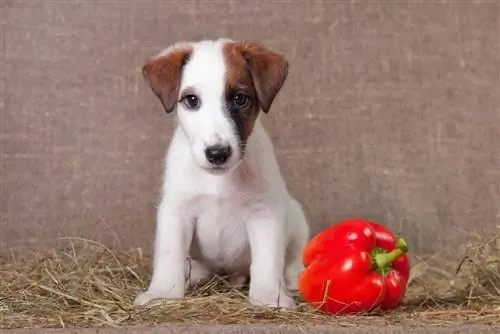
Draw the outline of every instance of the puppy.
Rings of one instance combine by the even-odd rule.
[[[215,273],[230,273],[235,283],[241,284],[249,276],[249,300],[255,306],[294,308],[295,303],[289,292],[297,289],[297,279],[302,269],[302,252],[309,237],[309,227],[300,203],[290,195],[280,171],[271,141],[260,121],[261,112],[268,113],[288,74],[288,62],[283,56],[257,43],[224,39],[177,43],[167,48],[144,65],[143,74],[149,85],[161,102],[166,113],[176,112],[177,126],[166,154],[162,194],[157,213],[156,238],[152,279],[147,290],[136,297],[135,306],[145,305],[154,300],[183,298],[188,286],[210,278]]]

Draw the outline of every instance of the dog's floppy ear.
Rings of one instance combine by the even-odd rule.
[[[166,112],[169,113],[173,111],[177,102],[183,67],[190,57],[192,50],[190,47],[180,47],[153,58],[146,63],[142,68],[142,73],[144,78],[158,98],[159,98]]]
[[[266,113],[270,110],[271,104],[287,78],[289,65],[285,57],[269,49],[258,43],[245,41],[240,41],[235,43],[236,48],[240,51],[247,63],[248,68],[251,74],[262,110]]]

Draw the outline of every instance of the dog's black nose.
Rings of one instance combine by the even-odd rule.
[[[207,159],[209,163],[220,165],[225,163],[230,157],[232,153],[231,147],[229,146],[219,145],[216,145],[206,148],[205,153]]]

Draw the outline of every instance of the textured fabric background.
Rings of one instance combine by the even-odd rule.
[[[363,215],[385,221],[390,227],[405,234],[416,252],[431,252],[458,245],[465,236],[460,229],[484,233],[495,231],[500,218],[499,142],[500,138],[500,3],[496,1],[415,2],[375,1],[160,1],[27,1],[1,0],[0,201],[0,254],[13,247],[39,248],[56,246],[58,237],[82,237],[102,242],[111,247],[151,249],[164,152],[172,131],[173,117],[167,116],[139,73],[144,61],[172,42],[221,36],[259,41],[285,54],[291,65],[289,78],[264,122],[274,141],[283,173],[293,194],[304,203],[314,232],[346,216]]]

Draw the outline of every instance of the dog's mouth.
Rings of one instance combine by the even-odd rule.
[[[203,168],[206,170],[211,173],[216,174],[222,174],[227,172],[231,169],[227,166],[223,166],[215,165],[216,166],[211,166],[207,168]]]
[[[238,163],[227,165],[228,164],[220,165],[212,165],[208,167],[204,167],[203,169],[210,173],[215,175],[219,175],[223,174],[230,173],[237,169],[243,161],[243,159],[239,159]]]
[[[227,166],[212,166],[214,167],[210,167],[210,170],[218,172],[224,172],[229,170],[231,169]]]

